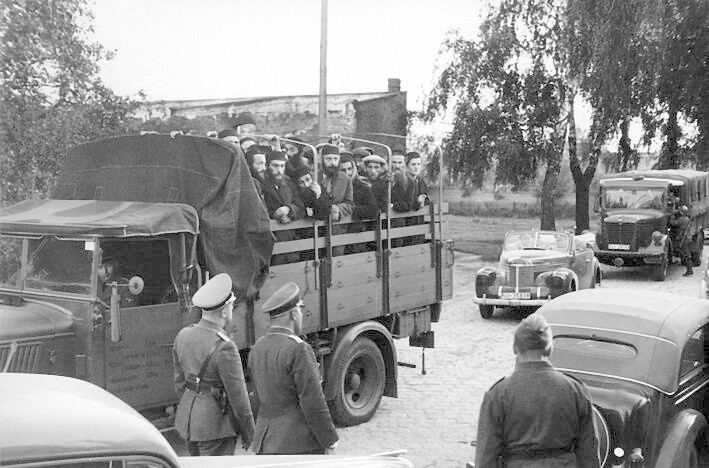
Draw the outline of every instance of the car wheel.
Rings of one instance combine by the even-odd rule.
[[[384,359],[378,346],[369,338],[360,336],[352,344],[344,355],[334,363],[333,375],[335,375],[337,392],[335,399],[330,402],[331,409],[334,421],[340,426],[352,426],[368,421],[375,413],[380,403],[384,391],[386,376]]]
[[[494,306],[492,305],[479,305],[479,309],[481,317],[485,319],[488,319],[492,317],[494,310]]]

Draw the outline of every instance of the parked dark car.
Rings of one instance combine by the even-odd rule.
[[[602,275],[599,262],[595,257],[593,249],[594,236],[590,233],[576,236],[568,232],[542,231],[533,230],[506,233],[505,239],[498,266],[486,266],[479,270],[476,275],[474,303],[478,304],[480,313],[483,318],[490,318],[496,306],[511,307],[538,307],[563,294],[580,289],[593,288],[601,282]]]
[[[706,405],[709,394],[709,324],[709,300],[644,290],[612,289],[574,291],[542,306],[537,312],[544,315],[552,327],[554,349],[550,360],[557,368],[584,382],[588,387],[595,407],[601,416],[596,419],[603,467],[628,466],[665,467],[697,467],[699,462],[699,449],[706,444],[707,430]]]
[[[105,390],[85,381],[68,377],[36,374],[0,373],[0,466],[31,468],[38,467],[71,468],[182,468],[211,467],[215,468],[238,467],[296,467],[333,468],[338,467],[395,468],[414,467],[409,461],[393,452],[389,454],[360,456],[344,455],[279,455],[275,456],[239,455],[216,457],[179,457],[167,441],[155,427],[127,404]]]

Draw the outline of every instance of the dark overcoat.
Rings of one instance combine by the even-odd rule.
[[[321,453],[339,439],[338,438],[323,392],[317,363],[312,347],[287,329],[278,327],[271,327],[268,333],[259,339],[251,349],[249,356],[249,371],[254,383],[259,404],[259,408],[252,450],[258,454],[282,454]]]
[[[183,328],[176,336],[173,347],[174,376],[175,390],[180,398],[175,419],[175,428],[183,439],[191,441],[206,441],[234,437],[240,433],[248,446],[253,437],[254,423],[240,357],[236,346],[218,325],[203,319],[199,323]],[[238,434],[232,424],[229,415],[224,413],[211,392],[207,391],[198,393],[186,388],[186,379],[191,376],[198,376],[203,364],[213,347],[217,342],[219,344],[206,369],[202,381],[214,387],[223,388],[228,398],[232,413],[240,428]]]
[[[541,466],[551,468],[560,467],[599,468],[597,445],[593,422],[592,405],[588,391],[584,384],[554,369],[548,362],[526,362],[517,364],[514,372],[508,377],[499,381],[485,394],[480,411],[478,426],[475,464],[476,468],[521,467]]]

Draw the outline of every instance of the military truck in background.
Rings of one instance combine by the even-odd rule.
[[[700,266],[704,241],[704,227],[709,227],[709,173],[692,170],[650,170],[607,174],[601,177],[598,197],[594,210],[600,214],[601,229],[596,238],[597,247],[596,256],[600,262],[618,267],[646,265],[651,267],[654,279],[664,281],[675,257],[680,257],[679,246],[674,244],[670,235],[670,220],[675,210],[685,204],[689,209],[689,225],[686,231],[693,266]]]
[[[412,213],[384,213],[372,229],[332,229],[326,222],[309,219],[282,225],[270,220],[255,188],[241,150],[230,143],[206,137],[152,134],[116,137],[81,145],[69,152],[52,199],[26,201],[0,210],[0,361],[1,371],[55,374],[81,378],[107,389],[155,420],[165,416],[176,402],[172,369],[172,342],[179,329],[198,320],[199,311],[191,306],[190,297],[209,275],[225,272],[232,276],[238,301],[230,331],[245,361],[250,347],[268,328],[268,317],[260,312],[262,302],[288,280],[299,284],[304,304],[303,331],[321,363],[325,392],[337,424],[352,425],[366,421],[377,411],[382,395],[397,397],[397,359],[394,339],[409,337],[409,344],[426,348],[435,345],[431,324],[439,319],[442,301],[452,296],[453,244],[441,237],[441,214],[446,208],[440,203]],[[98,269],[107,255],[119,259],[124,279],[111,283],[110,298],[102,297]],[[392,228],[391,218],[408,216],[424,220]],[[288,241],[274,242],[274,231],[292,231]],[[421,240],[394,248],[392,241],[401,238]],[[121,303],[126,289],[135,295],[135,302]],[[272,254],[287,260],[269,267]],[[337,224],[352,224],[346,218]]]

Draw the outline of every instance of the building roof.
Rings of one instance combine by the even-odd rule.
[[[143,454],[161,458],[174,466],[179,464],[176,454],[167,441],[152,424],[125,403],[101,388],[82,380],[59,376],[36,374],[0,373],[0,412],[2,419],[0,426],[0,446],[1,462],[5,464],[66,458],[104,455]]]

